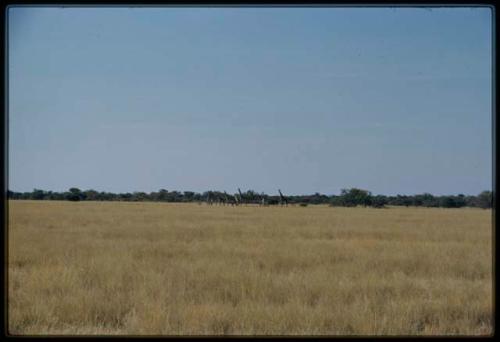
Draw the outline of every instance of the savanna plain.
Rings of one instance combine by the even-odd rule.
[[[467,208],[457,209],[391,207],[386,209],[309,206],[268,207],[248,206],[229,207],[174,203],[19,201],[10,200],[9,204],[8,245],[8,330],[12,335],[106,335],[110,334],[143,335],[489,335],[493,330],[492,235],[491,210]]]

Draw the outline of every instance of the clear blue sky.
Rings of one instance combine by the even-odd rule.
[[[16,191],[30,191],[34,188],[61,192],[71,187],[117,192],[172,190],[187,191],[224,190],[233,193],[239,188],[275,194],[279,188],[286,194],[339,193],[342,188],[359,187],[377,194],[474,194],[491,189],[492,177],[492,37],[492,11],[486,8],[179,8],[9,8],[9,189]]]

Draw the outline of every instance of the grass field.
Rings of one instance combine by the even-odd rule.
[[[492,229],[491,210],[471,209],[397,208],[382,209],[360,208],[334,208],[323,206],[293,207],[222,207],[190,204],[98,202],[9,201],[9,294],[8,298],[9,330],[10,334],[49,334],[248,335],[456,335],[491,335],[493,327],[492,285]]]

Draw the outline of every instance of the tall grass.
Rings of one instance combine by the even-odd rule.
[[[475,209],[392,208],[388,209],[309,207],[223,207],[186,204],[88,202],[9,201],[9,333],[14,334],[58,334],[239,335],[483,335],[492,333],[492,238],[491,211]]]

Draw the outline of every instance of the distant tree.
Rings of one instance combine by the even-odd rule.
[[[130,198],[131,201],[144,201],[148,200],[148,195],[144,192],[134,192]]]
[[[382,195],[372,196],[372,203],[371,205],[375,208],[384,208],[385,206],[388,202],[387,197]]]
[[[356,188],[352,188],[350,189],[341,189],[341,202],[344,206],[348,206],[348,207],[360,205],[366,206],[371,205],[372,196],[370,191],[364,190]]]
[[[45,192],[42,190],[38,189],[34,189],[31,195],[31,198],[29,199],[38,200],[43,200],[45,197]]]
[[[426,207],[438,207],[439,205],[439,199],[431,194],[427,193],[425,193],[421,195],[422,197],[422,205]]]
[[[239,200],[240,200],[242,204],[247,204],[256,203],[254,204],[260,203],[262,198],[260,194],[252,190],[249,190],[245,192],[241,192],[241,196],[239,191],[234,193],[234,197]]]
[[[413,195],[415,196],[410,196],[411,205],[416,206],[422,206],[424,201],[423,196],[421,195]]]
[[[492,204],[493,200],[492,193],[491,191],[482,191],[477,197],[477,203],[478,207],[485,209],[492,208]]]
[[[83,199],[84,197],[80,189],[76,188],[71,188],[70,187],[69,192],[66,193],[66,199],[70,201],[79,201]]]
[[[50,192],[48,196],[48,199],[51,200],[65,200],[65,198],[64,193],[54,192]]]
[[[456,207],[456,203],[454,198],[452,197],[454,196],[441,196],[439,199],[439,206],[445,208],[454,208]]]
[[[173,192],[169,192],[167,198],[168,198],[168,202],[182,202],[183,198],[183,194],[178,191],[171,191]]]
[[[97,191],[90,189],[92,190],[86,190],[84,193],[86,200],[93,201],[94,201],[98,200],[99,196],[99,193]]]
[[[185,191],[183,197],[183,201],[186,202],[192,202],[194,199],[195,193],[191,191]]]
[[[479,197],[470,195],[465,197],[466,206],[471,207],[479,207],[477,198]]]
[[[160,189],[157,195],[157,199],[160,201],[168,201],[168,191],[164,189]]]
[[[23,194],[19,192],[14,192],[9,190],[7,193],[7,198],[10,199],[24,199],[23,196]]]
[[[314,204],[322,204],[330,202],[328,196],[316,192],[314,195],[310,196],[301,196],[303,197],[307,197],[307,203]]]
[[[267,203],[270,205],[277,205],[279,202],[279,197],[275,196],[269,196],[267,200]]]
[[[454,197],[455,205],[458,208],[465,207],[467,203],[466,204],[466,200],[465,195],[461,194],[458,194],[460,195]]]
[[[412,203],[412,201],[410,197],[405,195],[401,196],[402,195],[398,195],[398,201],[399,205],[404,205],[405,207],[409,207]]]
[[[332,195],[330,198],[329,202],[330,206],[342,206],[344,205],[341,196]]]
[[[126,193],[122,193],[117,196],[120,200],[125,201],[131,201],[133,198],[133,194],[128,192]]]

